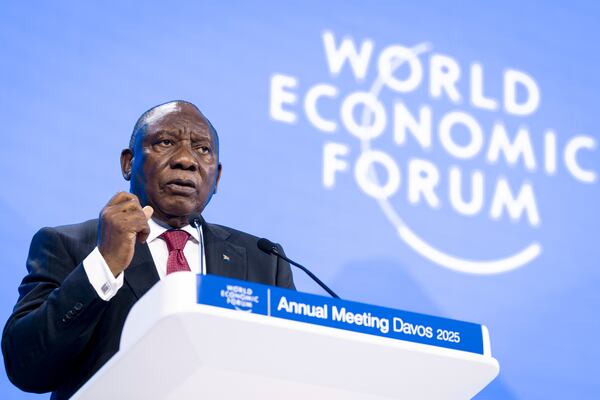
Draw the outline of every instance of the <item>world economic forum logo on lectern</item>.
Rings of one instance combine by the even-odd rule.
[[[329,81],[301,86],[298,78],[287,73],[274,73],[270,80],[269,114],[272,120],[293,125],[302,113],[311,126],[333,138],[324,142],[322,183],[325,188],[334,189],[338,175],[352,173],[358,188],[376,201],[403,241],[422,256],[439,265],[457,271],[478,274],[493,274],[517,269],[536,259],[542,252],[542,244],[535,239],[498,257],[475,259],[459,255],[460,251],[432,245],[400,216],[390,199],[402,188],[406,193],[406,200],[413,205],[422,204],[438,210],[442,204],[461,218],[483,216],[494,221],[506,219],[520,223],[532,230],[538,229],[542,219],[534,185],[526,176],[535,173],[549,179],[555,176],[559,166],[579,183],[592,184],[597,181],[597,173],[579,162],[578,155],[597,149],[594,137],[583,135],[559,136],[553,128],[531,130],[524,123],[540,108],[541,94],[538,82],[527,72],[507,67],[499,76],[501,95],[493,97],[485,86],[486,67],[476,61],[464,66],[451,55],[434,52],[431,43],[421,43],[411,47],[398,44],[387,45],[376,55],[372,39],[356,40],[349,36],[341,38],[326,30],[321,37],[326,65],[333,80],[343,71],[350,71],[359,88],[339,87]],[[517,171],[526,177],[518,179],[506,175],[488,176],[484,167],[500,166],[511,172]],[[394,149],[416,145],[419,153],[403,161],[392,156]],[[452,163],[445,167],[430,158],[433,142]],[[427,101],[412,99],[418,106],[409,106],[408,101],[417,89],[427,87]],[[349,145],[340,139],[359,140],[360,154],[351,154]],[[489,123],[476,116],[484,111],[496,113],[495,122]],[[364,81],[372,64],[377,71],[371,85]],[[504,122],[503,117],[519,120],[517,129]],[[390,102],[383,100],[391,94],[404,96]],[[339,115],[334,117],[329,108],[339,108]],[[385,137],[392,145],[379,145]],[[473,162],[481,162],[481,168],[473,167]],[[373,142],[378,138],[379,149]],[[437,106],[445,101],[445,107]]]
[[[253,311],[253,307],[259,303],[259,296],[255,294],[252,288],[238,285],[227,284],[225,289],[220,290],[220,297],[224,299],[227,304],[239,311],[251,312]]]

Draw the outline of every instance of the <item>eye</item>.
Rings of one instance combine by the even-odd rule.
[[[175,145],[175,143],[173,140],[169,139],[159,139],[154,142],[153,146],[155,146],[158,148],[166,148],[171,147]]]
[[[212,152],[210,147],[206,146],[198,146],[197,149],[199,153],[204,154],[210,154]]]

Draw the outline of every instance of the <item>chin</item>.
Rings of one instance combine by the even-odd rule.
[[[200,208],[197,202],[191,202],[187,200],[173,199],[176,201],[170,201],[166,204],[160,204],[159,207],[162,212],[166,215],[174,217],[186,217],[199,211]]]

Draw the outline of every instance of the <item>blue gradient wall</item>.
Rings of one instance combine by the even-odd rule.
[[[16,299],[30,238],[40,228],[92,219],[116,191],[128,189],[119,172],[119,151],[126,146],[136,118],[150,106],[177,98],[197,103],[220,132],[223,174],[218,192],[206,212],[205,218],[281,242],[290,256],[308,265],[344,298],[482,323],[490,328],[493,354],[501,363],[501,375],[477,399],[595,398],[600,390],[597,343],[600,272],[598,239],[600,191],[597,177],[589,184],[577,178],[564,160],[565,146],[577,136],[586,137],[596,145],[576,152],[579,168],[600,174],[596,105],[600,103],[598,6],[588,2],[522,4],[514,0],[496,3],[398,2],[306,2],[291,5],[279,2],[182,2],[172,6],[161,2],[64,3],[1,3],[0,7],[0,116],[1,124],[0,169],[2,173],[0,248],[4,277],[0,282],[0,319],[5,321]],[[422,82],[412,91],[400,92],[383,87],[378,98],[389,118],[384,131],[370,146],[389,155],[398,165],[401,185],[386,201],[399,219],[424,241],[447,255],[466,260],[496,260],[512,255],[531,243],[539,243],[541,253],[510,271],[490,275],[482,263],[476,273],[457,272],[398,235],[396,223],[384,206],[361,188],[353,170],[365,147],[344,125],[340,113],[344,99],[354,92],[369,91],[378,76],[377,59],[385,48],[396,44],[410,48],[425,44],[427,49],[418,57],[424,69]],[[451,112],[467,113],[483,127],[484,148],[473,158],[461,159],[451,155],[440,140],[438,121]],[[533,171],[526,169],[522,158],[513,165],[501,158],[496,164],[485,159],[493,124],[502,121],[512,138],[520,127],[527,127],[538,166]],[[338,45],[345,36],[357,46],[371,40],[374,49],[364,79],[358,81],[347,63],[334,75],[324,49],[323,34],[330,31]],[[512,68],[533,78],[540,92],[540,104],[530,115],[518,116],[502,110],[504,73]],[[525,214],[511,220],[506,209],[498,219],[489,217],[497,180],[504,178],[515,193],[525,184],[531,185],[540,222],[532,225]],[[393,108],[399,102],[415,114],[425,104],[433,113],[432,148],[425,151],[410,133],[402,146],[394,141]],[[450,201],[449,170],[458,167],[467,183],[471,173],[479,170],[485,178],[483,209],[471,217],[457,212]],[[451,57],[461,68],[461,80],[456,84],[463,100],[454,103],[447,96],[433,97],[430,91],[430,60],[435,53]],[[439,207],[432,207],[425,198],[411,202],[409,164],[414,159],[427,161],[439,171]],[[295,78],[297,103],[282,106],[297,117],[292,124],[273,116],[272,77],[279,74]],[[320,131],[305,113],[304,101],[307,90],[321,83],[336,87],[338,96],[319,100],[318,113],[339,125],[334,133]],[[470,102],[470,65],[482,65],[484,93],[500,102],[499,110],[484,110]],[[326,143],[346,145],[348,171],[336,171],[334,185],[324,185]],[[555,173],[544,171],[544,136],[549,128],[555,133],[558,150]],[[0,398],[48,398],[19,392],[0,373]],[[298,289],[320,294],[316,286],[296,273]],[[457,127],[454,138],[462,147],[469,144],[468,132]],[[411,72],[403,66],[396,72],[399,80]],[[389,175],[378,166],[381,182]],[[360,122],[360,107],[352,116]],[[469,185],[462,194],[468,199]]]

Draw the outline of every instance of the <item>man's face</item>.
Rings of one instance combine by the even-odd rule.
[[[146,120],[147,125],[142,135],[138,134],[133,153],[124,150],[121,157],[123,172],[126,177],[129,168],[131,179],[131,192],[139,197],[142,206],[149,205],[154,208],[154,217],[174,227],[180,227],[187,224],[188,217],[194,213],[202,211],[216,189],[220,177],[221,167],[218,161],[218,143],[206,119],[191,105],[183,103],[169,103],[153,110]]]

